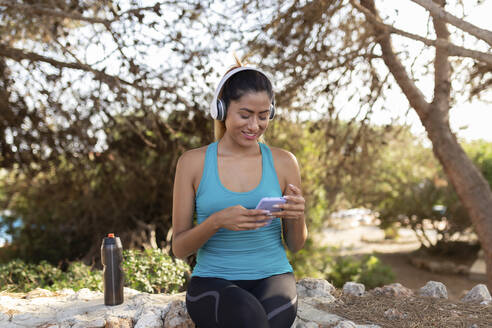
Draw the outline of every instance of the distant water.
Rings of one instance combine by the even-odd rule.
[[[11,240],[9,235],[7,234],[6,233],[6,227],[1,227],[0,230],[0,247],[3,247],[7,241]],[[3,220],[3,219],[0,215],[0,222],[4,221]]]
[[[7,230],[6,227],[0,227],[0,247],[2,247],[4,246],[6,242],[8,242],[12,240],[11,235],[7,234],[6,231]],[[20,227],[22,224],[22,220],[19,218],[15,220],[13,224],[14,227]],[[0,222],[3,222],[3,218],[0,214]],[[0,213],[4,215],[8,215],[10,214],[5,214],[5,212],[0,212]]]

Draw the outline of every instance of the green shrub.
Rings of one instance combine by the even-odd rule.
[[[90,267],[78,262],[71,263],[66,273],[45,261],[42,261],[38,264],[31,264],[17,259],[5,264],[0,264],[0,281],[4,282],[0,288],[2,290],[7,290],[11,292],[27,292],[36,288],[42,288],[50,290],[57,290],[65,288],[70,288],[76,290],[83,288],[87,288],[95,290],[102,290],[102,276],[100,271],[91,271]]]
[[[316,278],[325,278],[333,261],[332,254],[336,253],[336,249],[334,247],[320,246],[316,245],[312,238],[308,238],[303,248],[299,252],[294,253],[287,251],[288,258],[294,270],[295,276],[297,280],[307,277]]]
[[[77,290],[84,288],[103,291],[102,270],[94,270],[90,267],[80,262],[72,262],[65,272],[45,261],[35,264],[26,263],[17,259],[5,264],[0,264],[0,290],[6,290],[10,292],[27,292],[36,288],[42,288],[50,290],[59,290],[65,288]],[[125,273],[125,286],[144,292],[155,293],[173,293],[181,290],[185,282],[185,275],[189,270],[189,266],[181,260],[174,260],[168,255],[159,250],[149,250],[143,251],[133,250],[125,251],[122,266]]]
[[[351,281],[364,284],[367,289],[371,289],[376,287],[385,285],[394,281],[395,276],[390,267],[384,264],[374,255],[366,255],[359,259],[351,257],[339,257],[335,260],[327,277],[327,280],[331,282],[336,287],[341,288],[345,283]]]
[[[137,251],[133,250],[128,251],[124,250],[124,259],[123,268],[125,272],[125,285],[131,288],[141,291],[151,293],[173,293],[181,291],[186,280],[184,275],[191,269],[185,262],[178,259],[174,260],[167,254],[158,249],[154,250]]]
[[[385,226],[384,225],[382,226],[384,233],[384,239],[387,240],[394,240],[398,239],[399,235],[399,225],[393,222],[391,223],[390,223]]]
[[[92,270],[91,267],[84,264],[80,262],[72,262],[68,268],[67,271],[63,273],[63,278],[59,280],[54,281],[54,283],[51,287],[52,290],[59,290],[65,288],[72,289],[76,291],[84,288],[88,288],[92,290],[96,290],[103,291],[102,271],[98,270]]]

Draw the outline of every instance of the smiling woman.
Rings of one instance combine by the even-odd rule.
[[[173,200],[173,252],[178,257],[183,258],[197,252],[197,260],[187,292],[187,308],[192,319],[200,327],[290,327],[296,316],[297,302],[295,279],[283,247],[282,234],[287,247],[294,252],[302,248],[307,237],[304,213],[304,199],[301,192],[300,172],[294,155],[284,150],[268,146],[259,141],[275,114],[275,105],[272,84],[263,72],[255,68],[242,66],[238,63],[237,67],[229,70],[219,83],[211,107],[211,114],[215,121],[215,135],[217,141],[207,146],[189,151],[182,155],[177,164]],[[268,211],[254,208],[263,197],[283,197],[288,201],[279,206],[280,211],[275,212],[275,217]],[[194,212],[197,218],[197,224],[193,225]]]
[[[241,143],[242,139],[255,142],[265,131],[268,125],[268,119],[270,111],[270,99],[267,93],[263,91],[261,92],[251,92],[244,95],[238,100],[232,100],[229,105],[229,118],[226,122],[226,130],[231,133],[226,134],[230,137],[238,137],[237,142]]]

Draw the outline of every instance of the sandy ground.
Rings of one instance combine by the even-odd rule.
[[[422,287],[429,281],[439,281],[447,285],[449,300],[458,300],[466,294],[471,288],[480,283],[486,283],[484,273],[472,277],[464,274],[450,274],[434,273],[427,270],[415,267],[410,261],[410,253],[420,248],[420,243],[415,236],[413,231],[406,229],[400,229],[399,234],[400,237],[398,241],[390,241],[384,240],[384,234],[382,230],[375,226],[360,226],[347,229],[335,229],[327,228],[316,239],[321,245],[334,246],[338,247],[341,255],[357,255],[371,253],[375,253],[380,258],[382,262],[390,266],[395,274],[396,278],[395,280],[403,285],[416,291]]]

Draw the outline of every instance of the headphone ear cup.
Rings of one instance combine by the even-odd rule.
[[[218,99],[217,102],[217,116],[215,119],[220,121],[224,121],[225,120],[226,112],[226,108],[225,104],[222,99]]]
[[[270,114],[269,119],[272,120],[274,118],[275,114],[275,101],[273,98],[270,106]]]

